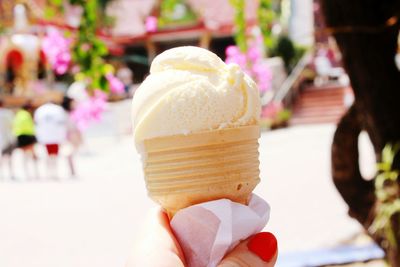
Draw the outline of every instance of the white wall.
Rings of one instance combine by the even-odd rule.
[[[314,29],[313,6],[313,0],[291,0],[291,14],[289,22],[289,35],[292,39],[294,41],[299,44],[304,45],[312,45],[314,41]]]

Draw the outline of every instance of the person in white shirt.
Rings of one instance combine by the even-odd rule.
[[[65,142],[67,138],[67,133],[68,115],[61,106],[52,103],[48,103],[43,105],[37,109],[34,115],[34,119],[36,126],[36,137],[39,143],[43,144],[46,148],[49,157],[47,163],[48,170],[50,175],[55,178],[57,177],[57,157],[59,153],[59,149],[61,144]]]
[[[117,70],[116,75],[119,80],[124,84],[124,89],[126,94],[129,94],[129,91],[133,83],[133,74],[132,70],[125,65],[122,66],[122,67]]]
[[[16,146],[16,139],[12,131],[12,127],[13,119],[14,115],[12,111],[4,108],[3,102],[0,98],[0,166],[2,165],[3,159],[8,158],[9,168],[9,174],[12,180],[14,176],[12,160],[12,153]],[[0,170],[4,169],[0,167]],[[0,175],[1,178],[1,172]]]

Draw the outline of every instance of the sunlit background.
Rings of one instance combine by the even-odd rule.
[[[99,267],[124,266],[145,215],[155,204],[147,197],[140,159],[136,152],[131,131],[131,102],[137,88],[148,74],[152,58],[167,49],[183,45],[201,46],[214,52],[227,62],[239,64],[258,84],[263,107],[261,125],[263,130],[260,140],[261,181],[255,192],[267,200],[272,207],[271,218],[265,229],[276,234],[279,241],[279,258],[277,266],[287,267],[340,265],[359,266],[382,266],[383,253],[373,242],[359,223],[348,215],[348,207],[336,189],[331,176],[331,147],[336,124],[354,101],[349,78],[342,65],[341,55],[334,39],[325,28],[323,14],[318,1],[303,0],[70,0],[0,0],[0,98],[3,106],[0,112],[8,110],[9,120],[0,113],[0,143],[3,153],[0,162],[0,267]],[[42,142],[29,146],[11,146],[19,134],[30,135],[14,125],[27,123],[20,110],[24,107],[35,110],[31,127],[40,127],[39,108],[49,102],[61,104],[69,102],[69,108],[62,109],[68,124],[66,136],[57,141],[60,145],[57,155],[49,155],[51,149]],[[363,133],[359,139],[361,171],[364,177],[373,177],[376,171],[374,150],[367,135]],[[6,138],[7,132],[15,137]]]

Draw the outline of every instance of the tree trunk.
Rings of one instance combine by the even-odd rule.
[[[376,199],[375,199],[373,182],[364,180],[360,173],[358,159],[358,137],[361,130],[366,130],[372,142],[378,162],[383,148],[387,143],[395,143],[400,141],[400,73],[395,64],[394,60],[397,50],[397,41],[399,30],[399,23],[396,19],[400,13],[400,0],[320,0],[327,26],[333,33],[342,54],[344,66],[350,78],[355,97],[354,104],[341,120],[336,131],[332,147],[332,165],[333,179],[338,190],[348,205],[350,215],[359,221],[367,230],[374,217]],[[386,251],[392,266],[400,266],[400,251]],[[373,236],[384,249],[387,248],[384,242],[380,242],[381,237]],[[395,160],[394,168],[400,169],[399,159]],[[400,239],[399,229],[395,229],[399,245]]]

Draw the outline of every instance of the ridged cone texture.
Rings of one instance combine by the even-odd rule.
[[[209,131],[185,135],[179,135],[149,139],[144,141],[146,156],[144,160],[144,168],[146,184],[150,197],[161,205],[167,212],[170,218],[179,210],[189,206],[203,202],[219,199],[226,198],[239,203],[246,204],[253,190],[260,180],[259,175],[259,162],[258,141],[260,130],[258,124],[240,127]]]

